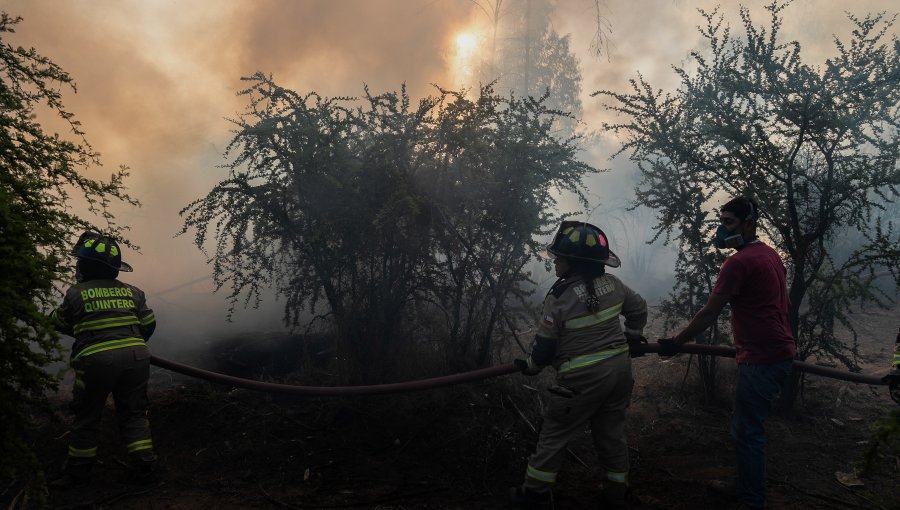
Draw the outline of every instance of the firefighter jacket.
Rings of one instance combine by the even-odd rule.
[[[59,332],[75,337],[75,342],[72,349],[72,360],[79,359],[99,352],[135,346],[141,346],[151,337],[156,324],[153,312],[147,305],[144,293],[138,288],[115,279],[97,279],[79,283],[69,288],[61,306],[53,312]]]
[[[894,370],[900,371],[900,332],[899,330],[897,336],[893,355],[892,366]]]
[[[550,290],[545,299],[531,360],[536,365],[543,366],[551,363],[560,374],[598,363],[618,354],[629,351],[619,317],[624,316],[625,331],[640,335],[647,321],[647,306],[645,300],[613,275],[605,274],[593,279],[594,297],[590,297],[584,279],[579,276],[558,280]],[[593,301],[593,307],[588,306],[589,301]]]

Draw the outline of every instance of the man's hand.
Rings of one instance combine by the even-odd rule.
[[[513,362],[516,367],[525,375],[532,376],[536,375],[542,371],[543,367],[536,365],[530,357],[526,359],[514,359]]]
[[[644,356],[646,353],[636,350],[643,344],[648,344],[648,340],[642,335],[634,333],[626,332],[624,334],[630,350],[630,355],[632,358],[637,357]]]
[[[662,357],[670,357],[678,354],[680,350],[679,345],[675,343],[674,338],[661,338],[656,341],[659,345],[658,355]]]

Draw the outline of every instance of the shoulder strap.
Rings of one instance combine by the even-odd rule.
[[[567,280],[562,278],[559,278],[550,289],[547,294],[547,297],[551,295],[555,298],[559,298],[565,291],[568,288],[574,283],[575,283],[575,279],[571,279]]]

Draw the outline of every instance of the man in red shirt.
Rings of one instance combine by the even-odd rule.
[[[720,210],[720,225],[716,234],[715,244],[719,249],[732,248],[738,251],[724,261],[707,303],[681,332],[671,339],[659,339],[661,355],[674,355],[681,345],[694,338],[714,323],[719,313],[728,302],[731,306],[731,323],[738,368],[734,413],[731,432],[736,444],[737,472],[734,494],[739,503],[748,508],[763,508],[765,504],[765,422],[785,380],[789,375],[796,352],[796,346],[788,320],[788,301],[785,266],[776,251],[759,240],[755,234],[759,213],[758,204],[750,198],[740,197],[729,201]]]

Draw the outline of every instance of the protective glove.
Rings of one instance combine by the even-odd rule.
[[[514,359],[513,363],[524,375],[531,376],[537,375],[544,368],[535,364],[530,356],[526,359]]]
[[[661,338],[656,341],[659,345],[658,355],[662,357],[670,357],[678,354],[680,350],[679,345],[675,343],[674,338]]]
[[[630,352],[630,356],[633,358],[636,357],[640,357],[646,354],[637,350],[638,347],[642,344],[648,344],[648,340],[643,335],[627,332],[625,332],[624,335],[628,344]]]
[[[647,353],[637,350],[641,344],[647,344],[647,338],[643,335],[639,335],[635,333],[631,333],[625,332],[625,339],[628,343],[628,351],[632,358],[637,358],[638,356],[642,356]]]
[[[900,369],[896,369],[882,379],[889,384],[889,393],[892,399],[898,404],[900,404]]]

